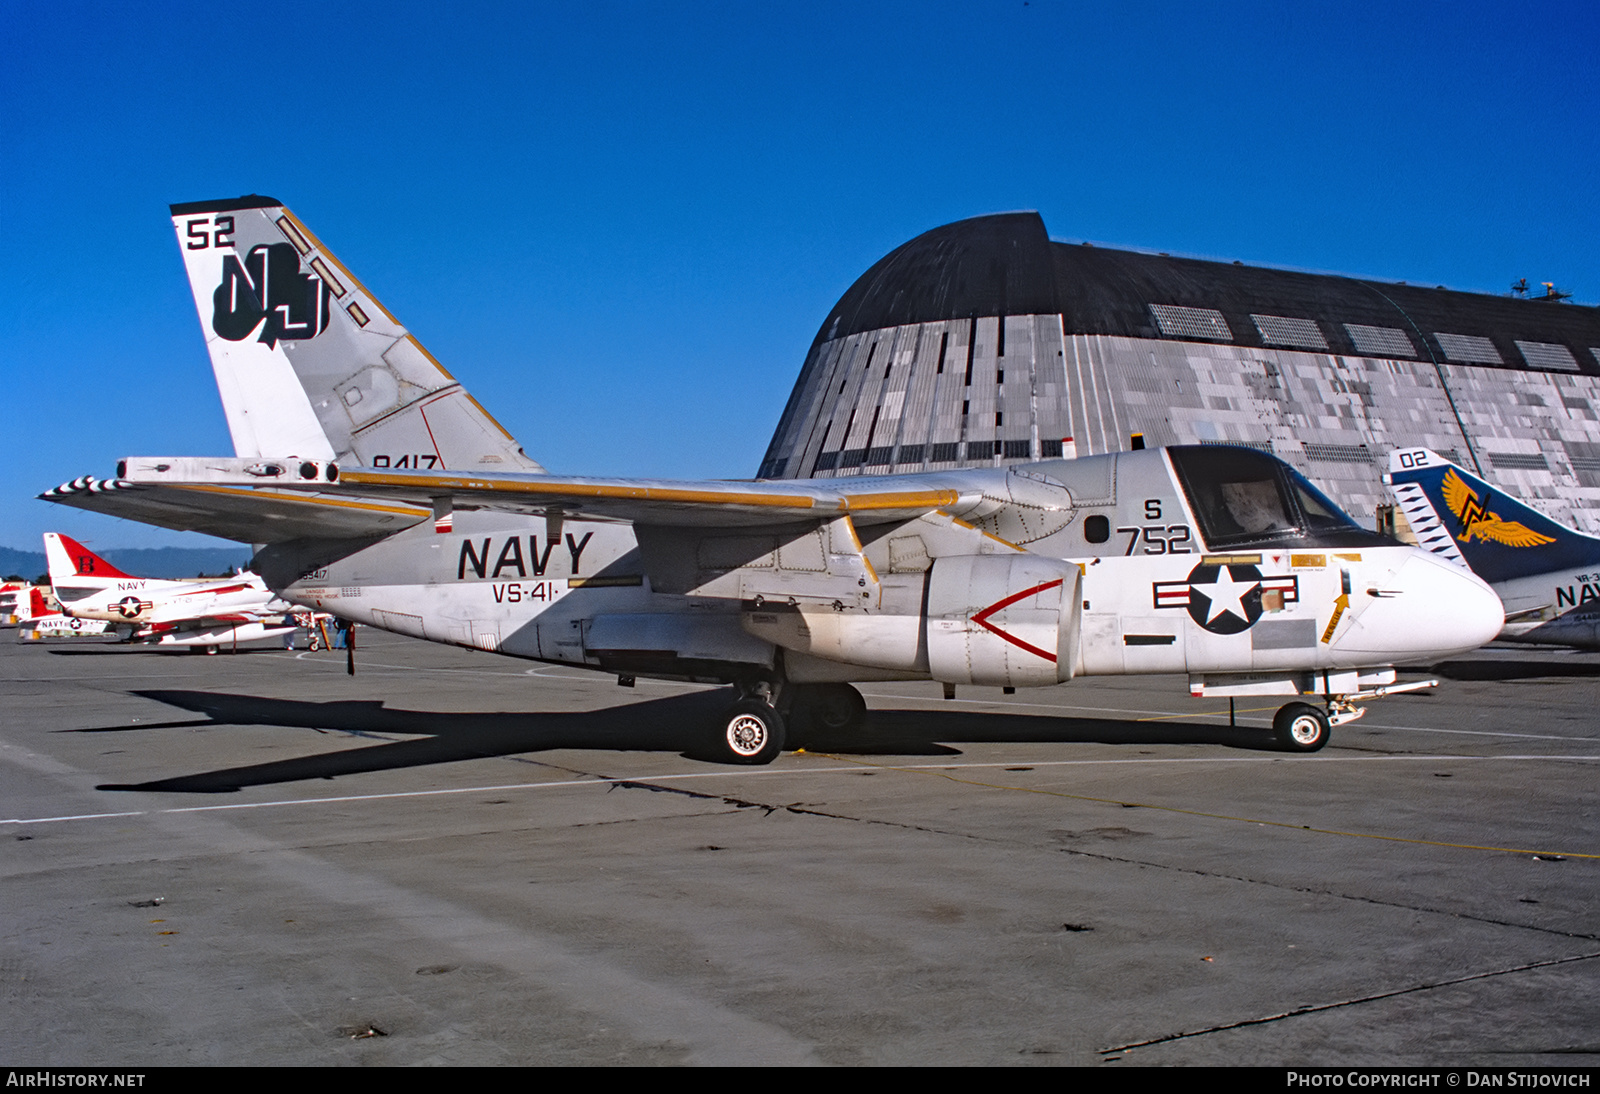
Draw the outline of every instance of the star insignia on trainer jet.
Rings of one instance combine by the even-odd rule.
[[[1451,469],[1444,476],[1441,487],[1444,498],[1451,511],[1460,521],[1459,539],[1464,543],[1476,537],[1486,542],[1493,542],[1512,547],[1534,547],[1555,542],[1554,537],[1541,534],[1516,521],[1503,521],[1497,513],[1486,510],[1487,499],[1482,499]]]
[[[1263,593],[1276,593],[1285,604],[1298,601],[1298,579],[1294,576],[1264,577],[1256,565],[1249,562],[1213,562],[1197,564],[1186,581],[1153,583],[1154,604],[1156,608],[1185,607],[1196,624],[1208,631],[1221,635],[1238,634],[1250,628],[1263,612]]]

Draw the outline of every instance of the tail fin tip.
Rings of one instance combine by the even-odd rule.
[[[44,533],[48,569],[54,584],[64,579],[87,577],[112,579],[132,577],[90,550],[71,537],[57,533]]]
[[[171,205],[172,220],[238,456],[336,459],[357,466],[543,471],[329,249],[276,198],[254,195]]]

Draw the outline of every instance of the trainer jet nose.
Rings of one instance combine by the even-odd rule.
[[[1354,573],[1348,599],[1355,618],[1348,631],[1332,643],[1339,652],[1378,656],[1392,662],[1415,662],[1467,652],[1494,640],[1504,625],[1504,608],[1492,588],[1473,573],[1421,550],[1413,550],[1397,569],[1378,575]]]

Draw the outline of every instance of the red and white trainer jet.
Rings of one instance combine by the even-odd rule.
[[[259,576],[249,572],[218,579],[168,580],[131,576],[66,535],[45,533],[44,541],[53,590],[65,616],[76,619],[103,621],[123,632],[127,641],[167,646],[187,646],[211,651],[234,648],[241,643],[282,636],[295,628],[286,615],[293,608],[273,594]]]

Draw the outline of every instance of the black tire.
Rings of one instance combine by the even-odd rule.
[[[1331,723],[1326,712],[1317,706],[1301,702],[1288,703],[1278,711],[1274,718],[1273,729],[1279,747],[1286,751],[1308,753],[1320,750],[1327,744],[1331,731]]]
[[[857,731],[865,720],[866,704],[859,691],[848,683],[818,684],[807,688],[805,700],[808,707],[813,728],[828,735]]]
[[[781,753],[784,743],[784,721],[773,707],[758,700],[742,700],[730,707],[719,721],[718,748],[722,759],[726,762],[745,765],[762,765],[770,763]]]

